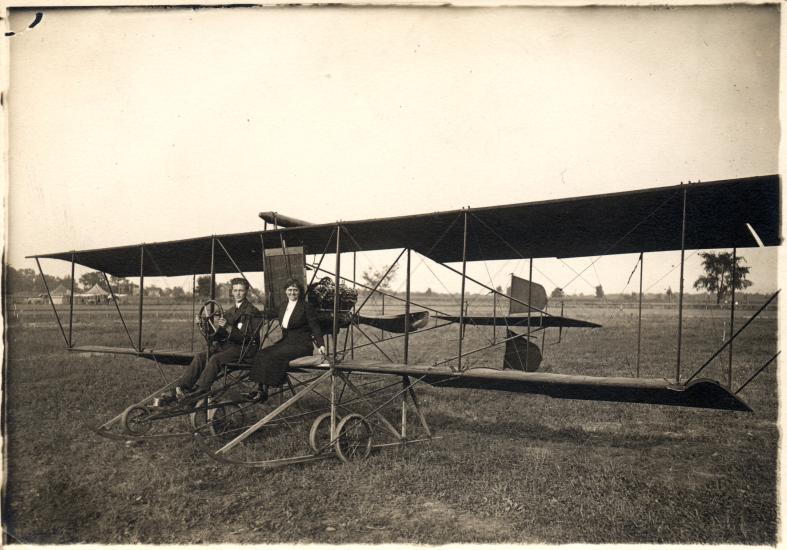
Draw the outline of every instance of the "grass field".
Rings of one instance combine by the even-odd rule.
[[[516,542],[520,543],[621,542],[776,544],[777,389],[774,364],[740,394],[756,412],[737,413],[656,406],[552,399],[540,396],[426,387],[418,390],[422,406],[438,439],[429,443],[376,451],[365,461],[349,464],[333,460],[271,470],[246,469],[214,463],[185,440],[168,440],[129,445],[101,439],[89,431],[161,385],[161,374],[153,363],[122,356],[80,356],[66,353],[56,323],[23,315],[20,322],[12,319],[6,331],[5,426],[8,478],[5,489],[4,516],[7,541],[31,543],[306,543],[386,543]],[[595,308],[567,310],[566,315],[602,323],[601,330],[565,330],[560,345],[556,329],[547,332],[542,370],[551,372],[634,376],[636,359],[636,311]],[[641,373],[647,377],[675,377],[677,319],[674,310],[647,310],[644,315]],[[690,310],[684,320],[682,379],[688,377],[729,335],[727,311]],[[735,342],[735,389],[776,351],[776,315],[769,310]],[[146,312],[145,346],[190,347],[190,308]],[[112,309],[100,306],[78,310],[74,324],[76,344],[129,344]],[[412,335],[411,362],[429,362],[456,352],[458,329],[454,327]],[[469,358],[470,365],[501,367],[501,348]],[[490,329],[468,328],[465,349],[477,348],[490,338]],[[726,353],[706,370],[705,376],[726,382]],[[401,340],[383,347],[394,359],[401,360]],[[124,312],[134,339],[137,325],[133,307]],[[172,379],[179,368],[164,366],[164,373]],[[369,357],[378,354],[370,345],[361,352]]]

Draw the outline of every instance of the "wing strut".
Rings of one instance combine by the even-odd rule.
[[[71,258],[71,292],[69,298],[69,325],[68,348],[73,347],[72,333],[73,321],[74,298],[75,286],[75,261],[74,254],[72,251]]]
[[[333,364],[337,363],[339,325],[338,313],[339,315],[340,289],[341,249],[341,238],[342,228],[341,224],[337,222],[336,227],[336,238],[335,265],[334,288],[333,311],[332,342],[333,346],[332,353]],[[332,429],[335,415],[332,414]]]
[[[532,311],[531,306],[532,302],[533,272],[533,259],[531,255],[529,259],[528,293],[527,327],[527,342],[530,343],[531,331],[531,317]],[[528,371],[528,364],[530,353],[525,353],[525,370]],[[512,295],[513,293],[513,279],[512,281]]]
[[[144,290],[144,245],[140,245],[140,280],[139,303],[138,316],[139,314],[138,325],[138,343],[137,350],[141,352],[143,349],[143,330],[142,332],[143,324],[143,312]]]
[[[681,363],[683,315],[684,281],[685,253],[686,216],[686,208],[687,188],[683,187],[682,219],[680,269],[679,296],[679,307],[678,324],[677,347],[676,374],[676,383],[680,383]]]
[[[640,251],[639,264],[640,271],[639,284],[638,311],[637,342],[636,378],[640,378],[641,345],[642,323],[642,313],[643,283],[644,261],[644,253]]]
[[[730,334],[734,330],[735,316],[735,295],[737,272],[737,247],[733,248],[732,271],[732,283],[730,316]],[[728,360],[728,388],[732,389],[732,375],[733,353],[733,345],[730,341]]]
[[[465,209],[463,217],[463,238],[462,261],[462,270],[461,274],[462,278],[461,285],[460,308],[459,335],[458,349],[457,366],[458,370],[462,371],[462,352],[465,329],[464,323],[465,307],[465,283],[467,278],[466,271],[467,247],[468,211]]]
[[[57,321],[59,327],[65,341],[67,347],[70,347],[70,343],[66,335],[53,301],[44,273],[42,269],[38,258],[35,258],[36,262],[47,292],[48,297]],[[73,292],[72,294],[72,300],[73,298]],[[73,275],[72,280],[73,282]]]
[[[112,297],[113,302],[119,315],[121,322],[128,337],[130,341],[132,348],[134,345],[133,339],[130,334],[120,309],[116,297],[106,274],[106,273],[102,271],[102,274]]]

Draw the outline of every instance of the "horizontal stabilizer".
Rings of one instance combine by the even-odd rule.
[[[388,332],[397,333],[403,333],[406,331],[405,314],[380,315],[362,315],[358,314],[357,319],[358,323],[368,325]],[[415,331],[426,326],[429,320],[429,311],[417,311],[409,313],[409,331]]]
[[[526,335],[518,335],[514,332],[510,330],[506,330],[506,339],[504,356],[503,361],[503,368],[532,372],[537,371],[542,360],[542,356],[541,351],[537,345],[529,340]]]
[[[685,385],[672,383],[665,379],[656,379],[621,377],[602,377],[480,368],[457,373],[445,366],[413,365],[395,364],[378,361],[346,360],[335,367],[341,370],[377,374],[407,375],[422,378],[423,382],[438,386],[443,386],[547,395],[554,398],[656,404],[675,406],[743,411],[752,411],[747,404],[718,383],[707,379],[697,379]],[[320,366],[314,368],[330,368]]]
[[[532,315],[530,318],[530,324],[531,328],[550,328],[555,327],[578,328],[599,328],[601,325],[587,321],[558,316],[550,316]],[[517,315],[499,316],[495,317],[491,316],[463,316],[463,323],[468,324],[483,326],[490,326],[527,327],[528,323],[528,318],[526,314],[515,314]],[[435,315],[435,318],[447,321],[458,323],[460,320],[460,316]]]

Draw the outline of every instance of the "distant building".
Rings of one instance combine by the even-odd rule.
[[[70,300],[71,290],[65,287],[61,284],[50,293],[52,300],[53,304],[69,304]],[[44,302],[49,304],[49,297],[44,293]]]
[[[74,295],[75,301],[84,304],[94,304],[107,303],[109,293],[98,284],[96,284],[86,292]]]

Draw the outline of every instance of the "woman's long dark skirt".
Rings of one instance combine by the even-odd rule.
[[[249,373],[250,379],[269,386],[279,386],[283,384],[286,378],[286,373],[289,366],[289,361],[300,357],[312,355],[313,346],[311,342],[305,342],[289,341],[285,339],[257,352],[254,358],[253,365]]]

